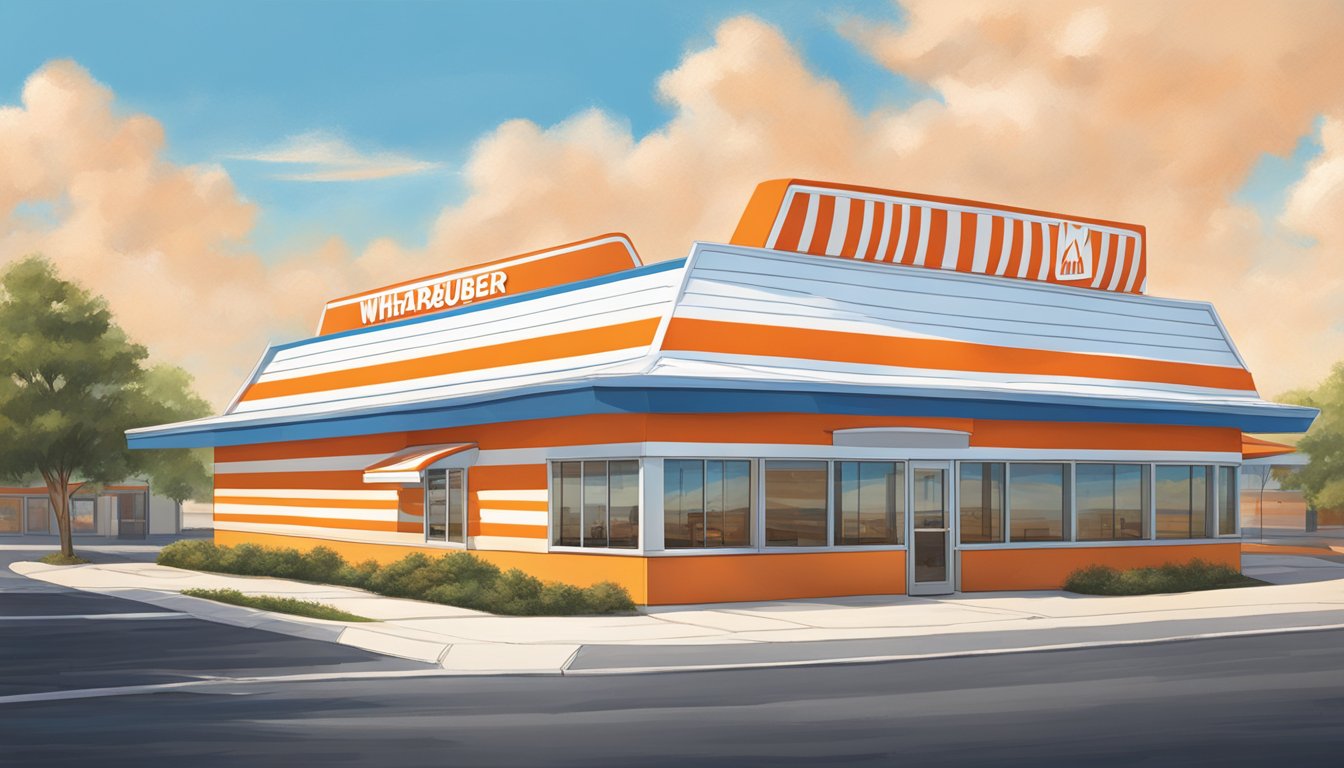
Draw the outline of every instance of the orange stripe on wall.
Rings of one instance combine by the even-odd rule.
[[[546,501],[514,500],[480,500],[480,506],[488,509],[514,511],[548,511],[549,507]],[[476,490],[494,490],[490,489],[477,488]]]
[[[905,366],[928,369],[1069,376],[1130,381],[1144,381],[1251,391],[1255,390],[1250,374],[1244,369],[1077,353],[1012,348],[936,339],[903,338],[844,332],[826,331],[682,318],[670,322],[663,345],[664,349],[886,365],[899,361]]]
[[[478,523],[476,535],[539,539],[547,539],[547,526],[536,526],[496,523]]]
[[[243,399],[253,400],[389,383],[446,374],[571,357],[650,344],[661,318],[648,318],[609,326],[521,340],[428,356],[415,359],[275,381],[259,382],[250,387]]]
[[[863,230],[862,222],[865,208],[867,204],[861,200],[852,200],[849,207],[849,213],[845,237],[842,246],[840,257],[853,258],[856,254],[858,242]]]
[[[1184,563],[1196,558],[1240,570],[1240,541],[1225,543],[1197,545],[1047,548],[982,550],[961,550],[961,586],[964,591],[1026,590],[1059,589],[1072,571],[1092,565],[1104,565],[1123,570],[1144,567],[1155,567],[1170,563]]]
[[[927,266],[936,268],[941,267],[945,255],[948,226],[948,211],[941,209],[931,209],[930,228],[924,263]]]

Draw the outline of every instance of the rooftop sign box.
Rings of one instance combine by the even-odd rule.
[[[630,239],[623,234],[614,233],[403,282],[330,301],[325,306],[318,330],[318,336],[387,323],[604,275],[639,266],[641,262]]]
[[[1125,293],[1144,293],[1146,273],[1146,235],[1143,226],[1063,215],[971,201],[823,182],[788,179],[760,183],[741,219],[731,242],[738,245],[1039,281]]]

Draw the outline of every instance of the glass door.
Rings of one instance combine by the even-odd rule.
[[[954,591],[950,490],[951,462],[911,462],[910,510],[911,530],[909,538],[908,592],[912,595],[948,594]]]

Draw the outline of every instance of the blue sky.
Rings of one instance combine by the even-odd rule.
[[[840,81],[859,109],[907,103],[918,95],[910,85],[877,65],[834,31],[835,21],[848,15],[898,22],[898,9],[883,0],[816,3],[799,0],[681,0],[677,2],[311,2],[57,2],[7,3],[0,9],[0,102],[17,104],[24,79],[50,58],[73,58],[116,93],[118,108],[150,114],[165,125],[169,160],[180,163],[223,163],[242,192],[262,208],[253,244],[266,256],[309,246],[328,235],[341,235],[357,250],[374,236],[391,235],[409,245],[421,244],[437,211],[463,194],[455,171],[475,140],[508,118],[528,118],[546,127],[592,106],[626,119],[637,137],[659,127],[670,115],[656,97],[656,81],[689,51],[707,45],[719,21],[751,12],[781,28],[805,55],[812,70]],[[277,167],[234,157],[276,147],[289,137],[316,132],[342,138],[361,152],[390,152],[441,165],[428,172],[373,181],[316,183],[276,180]]]
[[[720,21],[742,13],[754,14],[779,27],[801,51],[813,71],[838,81],[859,110],[906,104],[928,93],[888,72],[836,32],[835,23],[848,15],[899,24],[900,9],[885,0],[681,0],[677,2],[536,2],[355,2],[351,0],[260,2],[81,2],[49,1],[0,5],[0,102],[17,104],[24,79],[49,59],[73,58],[114,91],[119,109],[149,113],[167,129],[167,158],[178,163],[220,163],[262,213],[251,244],[266,258],[279,258],[337,234],[358,251],[376,236],[391,236],[410,246],[421,245],[438,210],[464,197],[457,169],[476,140],[508,118],[527,118],[546,127],[593,106],[627,121],[637,137],[656,129],[671,115],[656,97],[656,81],[689,51],[706,46]],[[369,181],[313,183],[276,179],[296,169],[237,157],[273,149],[292,137],[317,133],[343,140],[362,153],[389,153],[436,165],[421,173]],[[1285,189],[1321,149],[1309,135],[1289,157],[1263,156],[1238,197],[1272,220],[1283,203]]]

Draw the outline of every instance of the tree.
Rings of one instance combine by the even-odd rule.
[[[1319,508],[1344,508],[1344,361],[1335,365],[1330,375],[1315,389],[1288,393],[1282,399],[1288,402],[1319,408],[1321,412],[1309,431],[1297,444],[1298,450],[1310,455],[1310,462],[1298,472],[1284,479],[1284,487],[1302,490],[1308,503]]]
[[[190,376],[171,366],[146,367],[147,349],[131,341],[115,322],[104,301],[72,282],[61,279],[47,259],[31,255],[0,273],[0,476],[16,479],[41,477],[55,512],[63,556],[74,557],[70,520],[70,495],[84,483],[109,483],[140,475],[166,479],[170,494],[195,495],[206,468],[192,468],[200,459],[185,451],[130,451],[124,434],[127,429],[205,416],[209,406],[190,390]]]

